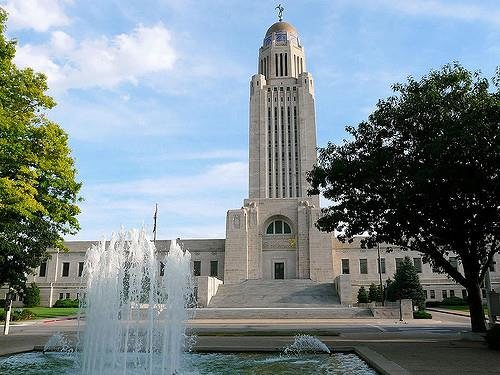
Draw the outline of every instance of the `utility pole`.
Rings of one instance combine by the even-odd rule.
[[[380,245],[381,244],[377,243],[378,262],[379,283],[382,301],[382,306],[384,306],[385,295],[382,282],[382,277],[381,262],[380,249]]]
[[[494,326],[495,324],[495,316],[494,316],[492,311],[491,294],[492,290],[490,276],[490,265],[487,265],[487,270],[485,274],[484,282],[486,291],[486,296],[488,312],[488,318],[489,326],[490,328]],[[495,264],[494,260],[491,260],[491,264]]]
[[[158,207],[158,203],[156,203],[155,207],[154,218],[153,216],[154,221],[153,232],[153,242],[156,243],[157,225],[157,219]]]

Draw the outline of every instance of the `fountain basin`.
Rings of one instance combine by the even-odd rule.
[[[313,354],[287,355],[276,353],[183,353],[182,365],[177,374],[219,374],[223,375],[246,374],[272,375],[287,374],[335,374],[374,375],[378,373],[368,366],[363,360],[353,353]],[[0,358],[0,373],[21,373],[25,375],[45,374],[50,375],[75,375],[80,373],[79,362],[80,353],[64,353],[52,352],[48,353],[36,352],[29,352]],[[145,370],[141,363],[129,363],[129,369],[128,374],[145,374]],[[160,357],[154,362],[161,363]],[[114,374],[105,370],[106,375]],[[149,356],[144,356],[144,361],[148,360]]]

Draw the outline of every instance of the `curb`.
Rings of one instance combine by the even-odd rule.
[[[42,324],[58,322],[61,321],[76,320],[79,318],[77,317],[67,317],[65,318],[59,318],[47,320],[43,320],[42,323]]]

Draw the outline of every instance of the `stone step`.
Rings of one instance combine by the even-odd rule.
[[[373,314],[369,308],[346,307],[326,308],[211,308],[205,308],[195,309],[193,320],[218,319],[344,319],[367,318],[373,318]]]
[[[248,280],[239,284],[220,285],[216,295],[211,300],[208,307],[217,308],[271,308],[330,307],[339,307],[340,303],[333,284],[329,283],[317,283],[310,280],[293,279],[289,280]]]

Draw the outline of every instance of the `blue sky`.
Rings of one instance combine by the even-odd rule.
[[[223,238],[225,234],[225,214],[228,209],[240,207],[248,192],[248,89],[250,77],[256,72],[258,51],[267,28],[277,20],[273,1],[113,0],[0,0],[0,5],[9,11],[8,36],[18,40],[17,62],[19,66],[30,66],[47,74],[52,95],[59,105],[47,114],[68,132],[78,171],[78,179],[83,182],[80,222],[83,230],[68,239],[100,239],[119,229],[144,226],[151,228],[155,202],[159,204],[158,238]],[[318,145],[325,145],[328,141],[339,142],[345,137],[344,126],[357,124],[371,113],[378,99],[389,96],[391,83],[404,81],[408,75],[419,77],[432,69],[456,60],[472,70],[480,70],[490,78],[500,63],[500,2],[496,0],[330,0],[283,0],[284,19],[295,26],[306,51],[307,67],[315,79]]]

